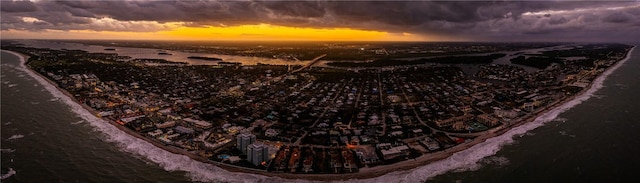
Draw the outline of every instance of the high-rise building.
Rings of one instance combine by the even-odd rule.
[[[261,164],[263,162],[269,160],[269,147],[263,144],[257,143],[256,143],[249,145],[247,148],[247,160],[251,162],[253,164],[257,166]]]
[[[237,136],[237,142],[236,146],[242,153],[246,155],[247,153],[247,147],[251,144],[252,144],[256,141],[256,137],[254,134],[248,133],[242,133],[238,135]]]

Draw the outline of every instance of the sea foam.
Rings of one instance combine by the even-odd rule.
[[[16,151],[15,149],[8,148],[6,149],[0,149],[0,152],[7,153],[12,153]]]
[[[19,139],[24,137],[25,136],[21,134],[18,134],[10,136],[7,140],[12,140]]]
[[[143,140],[131,136],[111,125],[107,122],[94,116],[61,92],[52,85],[24,66],[24,59],[21,57],[22,69],[35,79],[51,93],[73,109],[72,110],[98,130],[106,135],[108,141],[117,143],[124,151],[145,157],[168,171],[186,171],[193,181],[252,182],[299,182],[303,180],[291,180],[252,174],[231,172],[212,165],[193,160],[186,156],[171,153],[157,147]],[[514,142],[513,136],[524,134],[531,130],[535,129],[556,118],[560,114],[590,98],[596,91],[603,87],[603,83],[606,77],[626,62],[629,58],[635,46],[624,59],[598,77],[587,91],[573,100],[541,115],[534,120],[511,129],[502,135],[488,139],[465,150],[455,153],[448,158],[409,170],[392,172],[375,178],[355,180],[348,180],[354,182],[422,182],[432,177],[454,170],[473,170],[478,168],[482,159],[496,154],[503,146]],[[508,163],[508,159],[501,159],[498,161]]]
[[[5,174],[0,175],[0,180],[3,180],[12,176],[16,174],[17,173],[14,169],[10,168],[9,167],[9,171]]]
[[[155,146],[143,140],[132,136],[111,125],[108,122],[93,115],[79,104],[64,94],[46,80],[24,66],[24,58],[21,57],[21,66],[20,70],[25,72],[37,81],[50,93],[57,99],[71,108],[71,110],[97,130],[105,135],[107,141],[116,143],[123,151],[142,156],[155,163],[167,171],[185,171],[190,178],[195,181],[236,182],[286,182],[286,180],[253,174],[230,172],[213,165],[193,160],[187,156],[171,153]]]
[[[513,143],[514,141],[513,137],[519,135],[525,134],[529,131],[544,125],[546,123],[555,119],[562,113],[585,101],[593,96],[595,92],[602,88],[605,79],[622,65],[629,60],[630,56],[635,49],[635,46],[629,52],[625,58],[596,78],[591,86],[585,93],[562,105],[541,115],[531,122],[523,124],[511,129],[502,135],[487,139],[486,141],[475,145],[469,148],[454,154],[448,158],[425,165],[414,169],[401,172],[395,172],[375,178],[363,180],[352,180],[360,182],[423,182],[428,179],[453,170],[475,170],[480,166],[479,162],[484,158],[494,155],[500,150],[502,146]]]

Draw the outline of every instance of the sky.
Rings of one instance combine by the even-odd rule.
[[[178,1],[122,1],[118,0],[94,1],[79,0],[69,1],[47,1],[43,0],[25,1],[0,0],[1,39],[100,39],[123,40],[194,40],[259,41],[494,41],[498,42],[529,41],[608,42],[640,41],[640,1],[459,1],[272,1],[198,1],[194,0]]]

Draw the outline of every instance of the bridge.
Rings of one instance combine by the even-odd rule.
[[[310,61],[311,62],[307,64],[302,67],[295,70],[289,72],[288,74],[292,74],[293,73],[298,72],[305,69],[310,67],[314,65],[320,61],[320,59],[326,56],[327,56],[327,54],[323,54],[321,55],[316,57]]]

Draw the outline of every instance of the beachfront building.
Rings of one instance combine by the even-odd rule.
[[[535,108],[535,104],[533,102],[529,102],[524,104],[523,103],[522,108],[525,110],[530,112],[534,110]]]
[[[462,123],[472,120],[474,117],[475,116],[471,114],[467,114],[465,115],[459,116],[446,119],[442,120],[436,120],[435,122],[438,127],[444,127],[451,126],[457,123],[461,124]]]
[[[488,127],[492,127],[498,125],[500,122],[500,120],[496,118],[489,114],[480,114],[482,115],[478,115],[477,118],[478,122],[482,123],[483,124]]]
[[[379,149],[383,159],[388,160],[398,157],[404,156],[408,156],[409,154],[409,147],[406,145],[401,145],[395,146],[390,143],[383,143],[375,145],[378,150]]]
[[[254,143],[247,146],[247,160],[253,164],[253,165],[257,166],[269,160],[269,147],[263,144],[259,143]]]
[[[256,137],[254,134],[246,133],[242,133],[238,135],[237,136],[237,142],[236,146],[242,153],[243,154],[247,154],[247,147],[251,144],[252,144],[256,141]]]
[[[519,112],[514,110],[505,110],[499,109],[494,111],[494,115],[501,117],[510,118],[512,119],[513,118],[517,117],[519,114]]]

